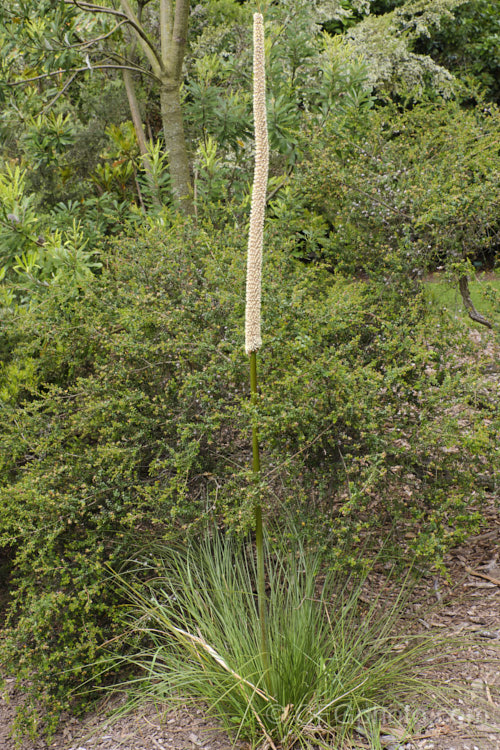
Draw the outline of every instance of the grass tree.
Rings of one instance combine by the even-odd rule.
[[[255,165],[248,244],[245,335],[245,350],[249,357],[252,409],[253,472],[257,487],[255,506],[256,557],[231,534],[223,535],[211,529],[200,541],[155,549],[144,563],[147,569],[153,561],[152,576],[145,588],[119,579],[133,600],[131,636],[146,646],[130,660],[142,668],[144,674],[126,685],[139,700],[202,700],[236,737],[249,741],[253,747],[276,749],[334,747],[340,750],[351,746],[350,737],[368,738],[373,748],[383,747],[382,732],[404,742],[412,730],[411,717],[404,714],[406,703],[418,696],[420,701],[429,700],[440,688],[431,675],[435,651],[446,658],[446,644],[437,643],[430,634],[412,635],[402,627],[409,588],[396,585],[391,608],[382,607],[381,595],[373,594],[371,604],[366,605],[367,578],[335,574],[323,566],[321,557],[304,549],[298,537],[290,546],[276,546],[265,570],[257,408],[257,353],[261,346],[261,290],[263,235],[268,167],[263,16],[254,14],[254,89]]]
[[[262,13],[255,13],[254,18],[253,93],[253,102],[255,137],[255,164],[248,244],[246,298],[245,341],[246,352],[250,359],[250,379],[252,403],[255,407],[257,400],[257,352],[261,345],[261,286],[263,239],[263,229],[265,213],[269,155],[266,109],[264,26]],[[257,582],[261,636],[261,646],[265,665],[269,668],[268,657],[265,588],[264,549],[262,511],[261,500],[257,499],[255,507],[255,522],[257,557]],[[260,470],[259,439],[257,429],[257,421],[254,413],[252,428],[253,471],[258,482]]]

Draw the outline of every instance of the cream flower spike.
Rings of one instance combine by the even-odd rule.
[[[255,136],[255,162],[248,243],[246,297],[245,348],[247,354],[257,351],[261,345],[261,285],[263,238],[263,230],[266,201],[266,193],[268,174],[269,150],[267,128],[264,35],[263,15],[255,12],[254,16],[253,97],[254,126]]]

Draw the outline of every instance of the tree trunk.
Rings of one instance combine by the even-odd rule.
[[[141,25],[140,17],[144,2],[139,4],[139,17],[134,12],[130,0],[120,0],[122,10],[129,20],[137,42],[151,65],[154,75],[160,82],[160,95],[161,113],[166,149],[168,153],[171,181],[174,203],[181,212],[187,215],[194,213],[194,207],[187,148],[180,99],[180,87],[182,76],[182,68],[187,40],[190,0],[175,0],[175,10],[172,0],[160,0],[160,51],[156,48]]]
[[[174,201],[181,212],[187,215],[193,214],[194,210],[193,197],[186,141],[184,131],[183,119],[180,101],[180,81],[169,81],[162,81],[160,93],[161,113],[166,149],[168,153],[172,189]]]
[[[158,195],[158,191],[151,168],[151,163],[148,155],[147,144],[137,99],[131,71],[124,69],[122,72],[130,110],[135,132],[139,147],[140,153],[142,157],[147,179],[150,186],[153,201],[155,205],[160,206],[161,202]]]

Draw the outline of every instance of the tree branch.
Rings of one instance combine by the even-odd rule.
[[[146,56],[153,68],[154,73],[159,77],[162,66],[161,60],[153,44],[150,40],[144,29],[140,24],[131,7],[127,0],[120,0],[125,12],[90,3],[83,0],[64,0],[65,4],[76,7],[85,12],[92,12],[103,13],[117,16],[127,21],[134,30]]]
[[[18,81],[8,82],[5,85],[12,87],[21,85],[57,75],[63,73],[74,73],[76,74],[82,72],[96,70],[113,69],[122,70],[124,69],[142,73],[147,75],[156,80],[157,80],[156,76],[152,73],[138,66],[126,65],[98,64],[90,66],[86,66],[78,68],[73,68],[49,72],[36,76]]]
[[[100,36],[90,40],[86,41],[79,42],[72,45],[64,46],[63,49],[74,49],[79,48],[84,49],[90,46],[111,36],[118,29],[122,26],[129,23],[128,19],[125,19],[116,24],[116,25],[112,30]]]
[[[161,55],[164,66],[167,66],[169,47],[172,41],[173,25],[173,19],[172,0],[161,0],[160,5],[160,31]]]
[[[121,5],[124,10],[125,14],[129,21],[131,26],[136,34],[138,41],[150,63],[156,76],[159,78],[163,69],[163,62],[156,49],[141,25],[140,24],[128,0],[120,0]]]
[[[172,33],[172,53],[170,57],[172,67],[171,68],[173,76],[177,81],[180,78],[187,40],[189,12],[189,8],[190,4],[189,0],[176,0],[175,9],[175,14]]]
[[[59,91],[53,99],[42,109],[41,114],[45,114],[62,95],[67,89],[71,84],[78,74],[78,72],[74,72],[65,83],[63,87]]]
[[[85,12],[95,12],[104,13],[121,17],[122,18],[128,18],[123,12],[114,9],[96,5],[85,1],[86,0],[64,0],[64,3],[71,6],[76,7]]]
[[[459,288],[464,305],[470,318],[476,322],[481,324],[491,329],[493,328],[491,322],[489,321],[477,311],[472,301],[468,284],[468,277],[466,275],[459,277]]]

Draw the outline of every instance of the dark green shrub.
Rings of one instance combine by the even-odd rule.
[[[4,313],[0,373],[1,416],[0,445],[0,552],[10,559],[10,595],[1,656],[20,678],[29,678],[35,698],[48,697],[55,712],[68,701],[68,691],[85,679],[97,685],[103,643],[118,649],[114,637],[123,627],[122,610],[107,567],[123,570],[146,543],[194,533],[207,522],[247,530],[253,507],[248,473],[249,459],[247,361],[242,347],[246,232],[228,220],[223,229],[179,223],[168,229],[157,225],[117,244],[100,277],[91,278],[79,293],[55,284],[36,305]],[[439,564],[444,550],[478,522],[481,496],[475,482],[475,473],[490,474],[494,452],[493,405],[485,395],[477,411],[478,378],[456,347],[457,332],[431,316],[424,297],[410,285],[388,286],[349,280],[290,259],[295,247],[285,228],[273,222],[268,231],[263,300],[265,345],[260,360],[262,392],[259,402],[262,447],[263,495],[268,514],[291,513],[333,552],[367,532],[393,528],[393,542]]]
[[[483,88],[488,99],[500,104],[500,21],[497,3],[493,0],[469,0],[456,8],[452,17],[443,19],[439,30],[429,37],[422,36],[417,42],[415,50],[422,54],[427,54],[458,76],[466,78],[471,77]]]

